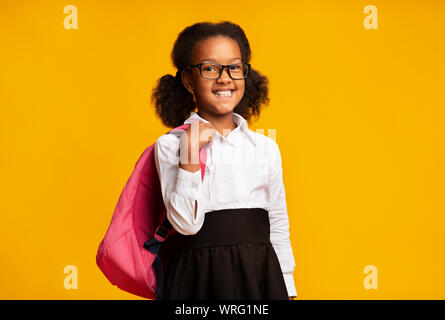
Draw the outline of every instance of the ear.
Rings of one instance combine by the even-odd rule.
[[[194,95],[193,88],[192,76],[190,71],[189,70],[185,70],[181,72],[181,79],[184,86],[192,95]]]

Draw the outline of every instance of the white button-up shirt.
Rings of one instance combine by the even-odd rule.
[[[262,134],[248,129],[247,121],[239,114],[233,112],[233,119],[237,126],[225,137],[217,131],[211,141],[203,147],[207,149],[207,158],[204,178],[201,177],[201,170],[190,172],[179,167],[180,136],[182,132],[162,135],[155,143],[155,160],[160,180],[162,192],[168,219],[177,232],[186,235],[192,235],[197,233],[203,225],[206,212],[223,209],[240,208],[264,208],[269,212],[270,230],[270,239],[278,258],[283,274],[289,296],[297,296],[293,275],[295,263],[289,237],[289,221],[282,174],[281,155],[278,145],[273,139]],[[199,121],[210,123],[191,110],[190,117],[185,120],[184,124]],[[196,218],[195,215],[195,203],[197,203]]]

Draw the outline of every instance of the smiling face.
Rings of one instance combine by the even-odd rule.
[[[200,112],[204,111],[206,113],[217,115],[223,115],[232,112],[242,99],[245,89],[245,83],[244,79],[238,80],[231,79],[225,67],[220,79],[205,79],[201,77],[199,68],[192,68],[191,70],[184,72],[182,80],[184,85],[190,93],[194,94]],[[209,62],[227,65],[242,62],[240,49],[236,41],[224,36],[217,36],[198,42],[193,51],[190,65]],[[221,92],[222,91],[231,91],[229,92]]]

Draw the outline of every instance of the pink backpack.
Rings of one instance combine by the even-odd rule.
[[[159,178],[155,163],[154,152],[154,143],[147,147],[137,162],[133,172],[126,184],[120,196],[109,226],[104,238],[99,245],[96,260],[98,266],[112,284],[127,292],[150,299],[162,299],[163,293],[163,275],[171,262],[172,255],[180,246],[182,235],[176,232],[167,219],[165,206],[163,201]],[[201,148],[200,155],[201,178],[204,177],[206,158],[206,148]],[[185,131],[190,124],[185,124],[168,131]]]

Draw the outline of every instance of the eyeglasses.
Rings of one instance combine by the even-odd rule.
[[[215,63],[202,63],[194,65],[190,65],[189,68],[199,68],[200,74],[202,78],[207,79],[219,79],[222,74],[224,69],[227,68],[229,76],[233,79],[237,80],[246,78],[251,67],[251,65],[247,63],[237,63],[229,65],[223,65]]]

